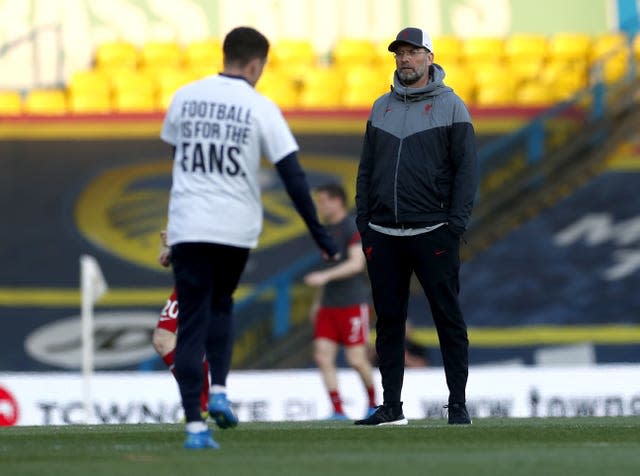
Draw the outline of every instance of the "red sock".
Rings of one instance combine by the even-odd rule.
[[[344,413],[342,406],[342,403],[338,390],[331,390],[330,389],[329,394],[334,410],[334,412],[339,413]]]
[[[209,366],[205,357],[203,360],[203,386],[201,391],[200,398],[201,411],[205,412],[208,411],[209,391]]]
[[[369,408],[376,407],[375,393],[375,390],[373,385],[370,386],[366,388],[368,396],[369,402]]]
[[[164,356],[162,359],[174,376],[175,378],[175,370],[174,363],[175,353],[175,349],[174,349]]]

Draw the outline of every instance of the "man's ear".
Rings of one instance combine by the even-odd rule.
[[[245,68],[246,75],[252,85],[256,84],[262,74],[263,69],[266,63],[266,60],[259,58],[254,58],[248,62]]]

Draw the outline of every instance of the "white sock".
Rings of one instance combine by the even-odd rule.
[[[226,388],[225,386],[217,385],[211,385],[210,390],[210,394],[214,394],[225,393],[226,395]]]
[[[204,422],[200,421],[193,421],[195,422],[190,422],[186,423],[186,431],[190,433],[200,433],[208,430],[208,426]]]

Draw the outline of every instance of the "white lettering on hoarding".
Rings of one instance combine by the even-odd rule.
[[[640,269],[640,216],[616,223],[610,213],[591,213],[583,216],[554,235],[554,242],[557,246],[566,247],[583,241],[586,246],[593,247],[611,243],[610,254],[614,263],[607,268],[602,275],[606,281],[614,281],[626,278]]]
[[[640,393],[637,383],[640,379],[640,365],[624,364],[598,366],[546,367],[483,367],[470,369],[467,402],[470,414],[476,418],[611,416],[640,415]],[[297,421],[323,419],[331,415],[331,407],[317,369],[280,371],[232,371],[228,380],[229,397],[241,422],[264,421]],[[97,372],[93,380],[96,398],[93,403],[97,424],[171,423],[180,421],[183,414],[175,381],[168,372]],[[0,374],[0,387],[10,390],[15,405],[6,405],[7,398],[0,398],[0,419],[12,420],[19,408],[19,418],[12,424],[27,425],[51,425],[82,424],[84,419],[80,373],[44,373]],[[447,395],[442,368],[420,369],[407,369],[403,390],[404,412],[408,419],[445,419]],[[339,378],[344,396],[344,408],[349,418],[360,418],[367,409],[366,395],[355,372],[341,368]],[[375,374],[374,384],[378,395],[382,395],[379,375]]]

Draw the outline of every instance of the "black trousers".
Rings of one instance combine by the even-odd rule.
[[[439,339],[449,393],[449,403],[464,403],[468,369],[468,341],[466,325],[458,302],[459,286],[459,238],[452,234],[446,225],[430,232],[412,236],[400,237],[383,234],[370,229],[362,237],[377,318],[376,325],[376,345],[382,382],[384,403],[390,405],[400,404],[404,374],[404,349],[406,320],[411,276],[415,272],[428,300]]]
[[[175,370],[187,422],[201,420],[199,396],[203,384],[202,365],[202,357],[204,353],[209,363],[212,384],[225,385],[230,366],[233,347],[232,295],[237,286],[249,255],[249,249],[209,243],[181,243],[171,247],[172,264],[177,293],[179,312],[177,339],[175,354]]]

